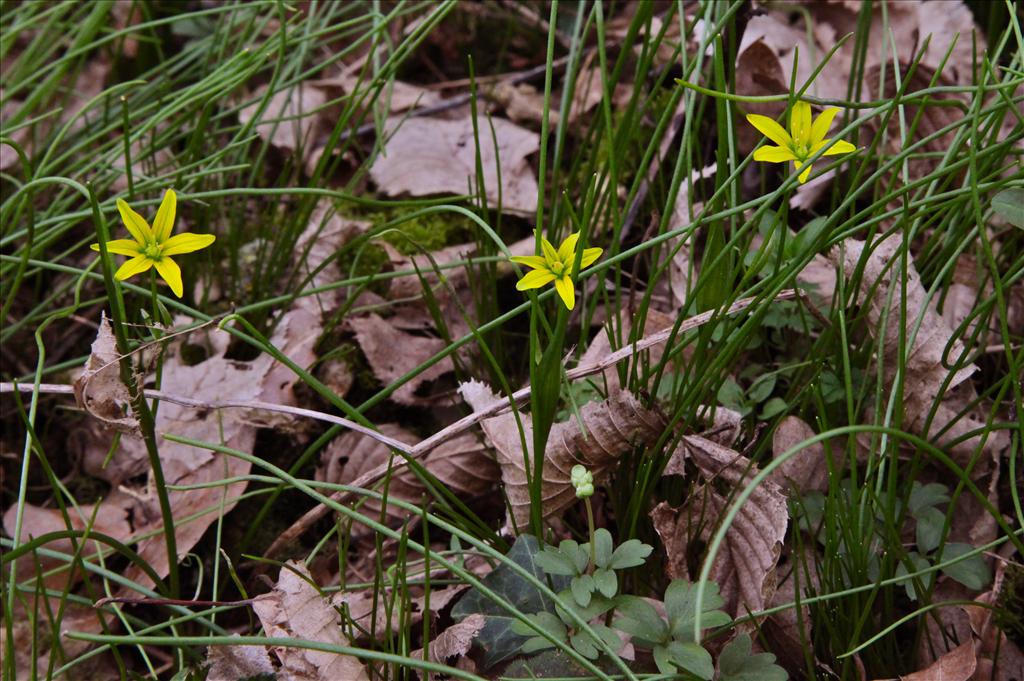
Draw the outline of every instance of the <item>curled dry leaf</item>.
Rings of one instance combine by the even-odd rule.
[[[946,393],[967,380],[976,368],[974,364],[963,365],[952,374],[944,365],[956,364],[965,354],[965,348],[936,309],[934,299],[929,301],[913,262],[908,260],[906,270],[906,300],[902,301],[901,239],[891,236],[869,250],[864,242],[848,239],[830,255],[847,277],[853,277],[859,267],[864,267],[859,282],[861,304],[866,306],[866,329],[877,339],[881,336],[885,380],[889,385],[896,375],[901,333],[906,333],[908,341],[903,392],[906,427],[924,437],[930,437],[924,428],[934,403],[939,402],[929,432],[946,431],[937,437],[937,444],[950,450],[961,466],[967,462],[981,442],[981,435],[956,440],[969,431],[979,429],[981,424],[969,416],[958,418],[958,410],[943,403]],[[905,304],[907,329],[900,329],[901,308]],[[989,438],[987,445],[993,446],[997,438]]]
[[[618,391],[605,400],[585,404],[579,412],[582,425],[575,420],[557,423],[551,429],[543,462],[541,493],[543,517],[547,518],[559,513],[577,501],[570,479],[570,469],[577,464],[586,465],[598,482],[611,473],[621,455],[633,446],[653,443],[662,432],[662,419],[657,413],[642,406],[632,394],[626,391]],[[529,521],[530,501],[525,465],[532,465],[532,451],[525,458],[515,414],[507,413],[481,421],[481,426],[497,453],[502,479],[516,525],[523,528]],[[482,411],[499,400],[487,385],[476,381],[460,384],[459,392],[474,411]],[[532,445],[532,429],[530,417],[520,414],[528,450]]]
[[[388,125],[384,153],[376,159],[370,171],[371,178],[384,193],[390,196],[404,195],[418,196],[474,193],[476,183],[476,156],[478,145],[487,200],[493,206],[498,206],[499,192],[503,212],[531,216],[536,210],[538,185],[526,157],[539,150],[539,135],[503,119],[478,117],[479,144],[475,141],[472,117],[468,116],[459,120],[416,118],[391,120]]]
[[[765,608],[775,590],[774,573],[788,525],[789,516],[785,497],[774,482],[766,480],[759,485],[740,510],[725,536],[725,541],[715,559],[710,577],[719,584],[727,612],[736,616]],[[663,502],[651,512],[654,525],[666,548],[668,577],[672,579],[692,579],[687,562],[687,554],[692,541],[708,542],[718,529],[717,521],[725,516],[732,503],[731,497],[741,491],[758,472],[747,458],[708,439],[696,436],[685,436],[682,444],[672,457],[665,471],[683,471],[683,459],[691,459],[696,465],[705,483],[683,508],[674,509]],[[728,497],[716,491],[724,487],[730,491]]]
[[[969,641],[958,646],[941,657],[928,667],[919,671],[899,677],[901,681],[967,681],[973,677],[977,664],[973,641]]]
[[[349,646],[349,641],[343,637],[338,614],[331,602],[324,598],[310,582],[311,578],[305,565],[290,560],[281,571],[277,583],[272,591],[255,598],[252,606],[268,637],[284,639],[299,638],[339,646]],[[286,641],[272,649],[282,665],[277,674],[287,681],[317,681],[321,679],[342,679],[356,681],[370,680],[367,671],[358,658],[333,652],[289,647]]]
[[[90,355],[81,374],[74,382],[74,395],[79,406],[108,426],[126,434],[139,435],[140,425],[131,410],[129,390],[120,379],[120,356],[117,351],[114,333],[105,312],[101,312],[97,337],[92,344]]]
[[[205,681],[232,681],[265,675],[273,676],[276,670],[266,648],[262,646],[242,645],[226,645],[222,646],[209,646],[206,661],[209,666]],[[237,634],[233,634],[233,638],[242,638]]]
[[[347,322],[354,331],[359,344],[376,377],[385,385],[389,385],[445,348],[448,344],[440,338],[417,335],[403,331],[391,322],[372,313],[362,317],[352,318]],[[421,394],[421,389],[455,368],[450,357],[446,357],[403,384],[391,394],[391,400],[406,405],[423,405],[436,404],[437,397]]]
[[[464,434],[438,446],[424,457],[421,462],[426,469],[460,498],[467,499],[485,495],[493,489],[499,476],[497,465],[487,454],[482,444],[470,434]],[[350,431],[334,439],[322,454],[322,466],[317,472],[317,480],[346,484],[382,464],[386,465],[392,456],[391,450],[380,442],[361,434]],[[417,476],[407,467],[403,467],[392,476],[388,485],[388,497],[418,505],[422,502],[427,489]],[[384,424],[379,427],[381,432],[399,441],[415,442],[417,437],[396,424]],[[381,503],[374,499],[367,499],[360,507],[361,512],[375,519],[380,517]],[[388,505],[386,513],[392,524],[397,524],[410,517],[410,513],[394,505]],[[360,525],[352,527],[353,537],[361,536],[370,530]]]
[[[828,466],[824,444],[819,442],[802,448],[783,463],[772,473],[771,478],[782,489],[788,488],[797,493],[801,494],[813,491],[825,491],[828,486]],[[777,458],[792,448],[813,437],[817,434],[808,424],[797,416],[787,415],[779,424],[773,435],[772,445],[773,455]]]
[[[429,648],[428,660],[438,663],[445,663],[449,658],[465,656],[469,651],[473,641],[486,622],[486,617],[482,614],[477,613],[468,616],[459,622],[450,626],[431,641]],[[410,657],[423,659],[423,648],[410,652]]]

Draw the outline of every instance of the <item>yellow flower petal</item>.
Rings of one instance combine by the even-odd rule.
[[[183,294],[183,286],[180,268],[174,261],[166,257],[164,257],[154,263],[159,274],[166,282],[177,297],[181,298]]]
[[[139,244],[133,240],[121,239],[108,241],[106,245],[109,252],[120,255],[133,256],[137,256],[141,254],[141,249]],[[91,244],[90,248],[95,251],[100,251],[99,243]]]
[[[547,269],[538,269],[530,272],[517,282],[516,288],[521,291],[526,290],[539,288],[556,279],[556,276]]]
[[[787,147],[773,146],[758,147],[754,152],[753,157],[755,161],[778,163],[797,159],[792,150]]]
[[[591,265],[600,257],[604,249],[595,247],[596,248],[588,248],[584,250],[581,261],[580,268],[581,270]]]
[[[162,243],[166,241],[170,238],[174,223],[176,214],[176,193],[171,189],[166,190],[153,223],[153,232],[155,237],[158,242]]]
[[[833,107],[825,110],[814,120],[811,131],[811,137],[812,145],[815,145],[824,140],[830,128],[835,115],[839,112],[838,108]]]
[[[810,174],[812,169],[812,164],[808,163],[802,165],[798,162],[794,164],[796,166],[796,170],[800,171],[802,167],[803,169],[798,178],[800,183],[805,183]]]
[[[778,145],[784,147],[788,147],[792,145],[793,141],[788,132],[774,120],[766,116],[755,114],[748,114],[746,117],[750,124],[767,137]]]
[[[833,143],[831,147],[824,152],[822,156],[829,156],[849,153],[857,150],[856,147],[852,144],[846,141],[838,140]],[[831,140],[827,139],[821,141],[811,152],[815,153],[833,141]]]
[[[580,236],[580,232],[576,232],[566,238],[559,247],[557,254],[558,258],[567,266],[571,267],[575,256],[576,247]]]
[[[547,268],[547,262],[543,257],[534,255],[532,256],[512,256],[509,260],[524,265],[534,269],[543,268]]]
[[[558,294],[561,298],[568,309],[571,310],[574,308],[575,300],[575,293],[573,284],[569,275],[555,279],[555,287]]]
[[[171,237],[162,244],[161,255],[166,256],[178,255],[195,251],[206,247],[212,244],[216,239],[215,235],[209,234],[196,234],[187,232]]]
[[[811,136],[812,127],[811,118],[811,106],[806,102],[798,101],[793,106],[790,113],[790,132],[793,140],[796,145],[810,146],[812,141]]]
[[[542,248],[544,256],[549,266],[553,265],[559,261],[558,255],[553,246],[546,238],[542,238]]]
[[[142,216],[135,212],[125,201],[118,199],[116,204],[122,219],[126,227],[134,239],[139,243],[143,245],[153,241],[153,234],[148,224]]]
[[[153,264],[152,260],[143,256],[136,256],[123,263],[115,273],[115,278],[121,281],[123,281],[135,275],[149,270]]]

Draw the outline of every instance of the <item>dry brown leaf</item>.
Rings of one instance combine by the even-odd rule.
[[[900,676],[901,681],[967,681],[973,676],[977,663],[973,642],[968,641],[945,654],[928,667],[917,672]]]
[[[338,646],[347,646],[350,642],[343,637],[338,612],[309,582],[309,572],[303,564],[291,560],[281,571],[275,589],[255,598],[252,606],[269,638],[300,638]],[[318,681],[324,679],[370,681],[366,669],[358,658],[330,652],[290,647],[286,644],[272,648],[282,665],[277,674],[286,681]]]
[[[348,242],[371,227],[370,222],[343,217],[337,210],[332,201],[322,198],[315,205],[306,228],[296,241],[292,263],[303,278],[303,288],[318,288],[340,280],[343,276],[340,267],[332,260],[338,251]],[[331,291],[296,299],[296,306],[306,309],[317,315],[336,309],[341,297],[340,288]]]
[[[354,96],[358,98],[366,95],[366,102],[371,102],[391,113],[399,113],[413,109],[433,107],[441,103],[442,98],[439,92],[395,79],[389,81],[377,97],[372,96],[377,87],[370,87],[368,83],[359,81],[359,72],[366,61],[361,59],[357,61],[337,76],[310,81],[311,85],[326,91],[332,99],[342,95]]]
[[[618,324],[606,323],[591,341],[586,350],[579,360],[578,366],[596,365],[620,347],[620,342],[612,343],[612,338],[621,338],[623,342],[628,343],[633,327],[633,318],[623,314]],[[643,329],[645,335],[671,328],[675,321],[674,317],[658,311],[652,307],[648,307],[647,314]],[[617,367],[613,366],[603,371],[600,378],[592,378],[606,394],[614,394],[621,389]],[[628,376],[631,363],[643,360],[653,366],[662,360],[665,345],[659,344],[642,353],[622,362]]]
[[[263,675],[273,675],[276,671],[266,648],[262,646],[244,645],[224,645],[222,646],[210,646],[207,650],[207,657],[206,662],[210,666],[205,681],[237,681],[241,679]],[[234,634],[233,637],[241,639],[240,635]]]
[[[965,352],[964,347],[935,308],[935,299],[929,300],[911,259],[907,264],[906,311],[908,346],[905,360],[904,393],[905,427],[923,437],[930,437],[922,430],[935,401],[940,402],[930,428],[933,432],[946,429],[936,442],[939,446],[949,449],[961,465],[965,465],[981,442],[979,434],[953,443],[956,438],[981,425],[969,416],[957,419],[957,409],[943,403],[947,394],[966,380],[977,369],[973,363],[962,367],[951,376],[943,364],[954,364]],[[863,272],[860,282],[860,303],[867,306],[867,329],[876,339],[880,336],[883,343],[884,374],[887,385],[894,379],[898,364],[897,357],[900,347],[900,322],[902,275],[899,251],[902,243],[898,236],[892,236],[869,250],[864,242],[848,239],[833,251],[832,258],[849,278],[863,260]],[[1000,439],[990,436],[986,446],[994,447]],[[920,318],[920,325],[914,338],[908,338]]]
[[[370,171],[371,178],[387,196],[407,195],[420,196],[439,194],[466,194],[475,192],[477,146],[475,142],[472,119],[468,116],[459,120],[417,118],[393,120],[388,123],[384,153],[376,159]],[[477,120],[482,171],[488,202],[497,207],[500,190],[502,211],[510,214],[531,215],[535,213],[537,201],[537,183],[526,157],[539,150],[539,135],[501,118],[488,118],[480,116]],[[501,184],[499,188],[498,164],[499,160]]]
[[[828,465],[824,444],[820,442],[804,447],[777,468],[770,477],[782,489],[789,489],[801,494],[813,491],[825,491],[828,486]],[[772,445],[773,455],[777,458],[790,449],[818,434],[806,422],[794,415],[786,415],[779,424],[773,435]]]
[[[507,81],[499,81],[487,94],[488,98],[503,109],[510,120],[518,124],[525,123],[539,125],[543,122],[545,106],[543,94],[538,92],[536,88],[528,83],[513,84]],[[558,111],[551,111],[548,119],[551,126],[558,125]]]
[[[346,321],[354,331],[357,340],[376,377],[385,385],[389,385],[446,347],[447,343],[440,338],[412,334],[401,330],[397,326],[375,314],[350,319]],[[390,397],[393,401],[407,405],[429,405],[437,403],[437,398],[428,394],[421,394],[421,389],[455,368],[450,357],[446,357],[399,387]]]
[[[749,24],[737,56],[736,75],[736,93],[743,96],[762,96],[784,94],[789,92],[788,73],[783,71],[777,52],[765,42],[764,34],[752,39],[757,33],[758,25],[769,21],[764,17],[754,17]],[[738,147],[742,153],[749,153],[764,137],[745,121],[743,114],[750,113],[764,115],[774,119],[779,118],[785,109],[785,102],[750,102],[744,104],[742,112],[737,112],[736,134]]]
[[[628,391],[618,391],[603,401],[586,403],[579,412],[583,430],[575,419],[554,424],[549,435],[543,463],[541,493],[543,517],[547,518],[559,513],[577,501],[570,480],[570,471],[573,465],[582,464],[589,468],[598,484],[611,473],[621,455],[635,445],[652,443],[662,432],[662,419],[656,412],[646,409]],[[497,453],[505,492],[511,506],[516,526],[523,527],[529,522],[530,500],[525,466],[533,464],[525,461],[515,415],[507,413],[481,421],[481,426]],[[474,411],[482,411],[498,400],[488,386],[475,380],[460,385],[459,391]],[[532,447],[532,427],[528,415],[520,415],[528,448]]]
[[[431,662],[444,663],[451,657],[464,656],[468,653],[473,641],[486,622],[486,617],[481,614],[472,614],[459,622],[450,626],[430,642],[428,658]],[[417,659],[423,659],[423,648],[410,652],[410,657]]]
[[[136,435],[140,433],[140,426],[131,409],[129,391],[120,378],[120,357],[116,347],[116,340],[109,321],[105,316],[105,312],[101,312],[98,333],[91,347],[91,352],[82,373],[73,385],[77,404],[106,425],[124,433]]]
[[[736,516],[712,567],[710,578],[719,584],[727,612],[737,616],[764,609],[775,591],[774,573],[788,525],[789,516],[785,497],[775,483],[766,480],[757,487]],[[696,539],[707,543],[718,528],[717,523],[729,510],[732,500],[716,491],[724,487],[731,495],[742,490],[757,471],[745,457],[708,439],[696,436],[685,436],[681,447],[673,454],[665,473],[682,470],[683,460],[688,458],[695,463],[705,482],[697,496],[691,499],[684,508],[673,509],[664,502],[650,512],[654,525],[666,548],[667,557],[666,570],[670,579],[691,579],[687,562],[688,547]]]
[[[293,153],[301,148],[307,153],[312,150],[321,136],[329,132],[326,119],[319,111],[328,101],[325,92],[308,82],[302,82],[273,93],[262,112],[259,112],[268,88],[262,85],[251,95],[256,101],[241,108],[238,114],[240,123],[246,125],[256,119],[255,130],[262,138],[273,146],[287,153]]]

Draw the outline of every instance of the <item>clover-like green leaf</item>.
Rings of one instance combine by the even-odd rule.
[[[653,550],[652,546],[643,543],[636,539],[632,539],[625,542],[615,549],[608,564],[604,567],[615,570],[628,568],[642,565]]]
[[[913,573],[926,569],[930,564],[927,558],[914,551],[909,551],[907,557],[913,568]],[[905,591],[909,599],[913,601],[917,600],[918,596],[914,580],[908,579],[904,584]],[[918,578],[926,589],[930,589],[935,577],[935,573],[931,572],[920,576]],[[906,562],[900,562],[897,567],[895,573],[895,577],[902,577],[908,575],[911,571],[907,567]]]
[[[991,583],[992,577],[990,570],[982,554],[979,553],[945,568],[941,571],[951,578],[972,590],[981,590],[985,588]],[[973,546],[963,543],[946,543],[937,557],[938,562],[943,562],[958,557],[975,550]]]
[[[531,636],[523,644],[521,649],[523,653],[531,653],[555,646],[548,638],[536,635],[536,632],[525,623],[519,620],[514,620],[511,625],[512,632],[524,636]],[[565,641],[567,636],[567,629],[564,623],[551,612],[543,611],[527,616],[531,621],[560,641]]]
[[[609,598],[613,598],[616,594],[618,584],[616,575],[614,571],[598,568],[593,574],[593,579],[597,590],[603,595]]]
[[[945,513],[932,506],[921,508],[916,514],[916,537],[918,550],[924,553],[929,553],[940,545],[945,524]]]
[[[620,597],[617,601],[616,611],[619,616],[614,623],[616,628],[632,636],[634,644],[646,647],[652,647],[669,641],[669,630],[665,621],[650,603],[639,597],[627,595]]]
[[[582,607],[586,607],[590,604],[592,595],[595,589],[595,585],[593,577],[587,574],[583,574],[573,578],[570,584],[570,590],[573,598],[578,605]]]
[[[572,560],[576,568],[576,574],[581,574],[585,572],[589,561],[589,544],[580,545],[576,541],[567,539],[560,542],[558,549],[563,555]]]
[[[578,574],[574,560],[567,556],[560,550],[549,547],[545,547],[543,551],[539,552],[534,558],[535,563],[543,569],[547,574],[566,576],[574,576]]]
[[[697,643],[673,641],[667,645],[668,657],[672,664],[677,668],[688,672],[704,680],[710,680],[715,672],[711,654]]]
[[[555,608],[557,614],[567,626],[574,628],[578,625],[569,614],[570,610],[586,623],[596,617],[605,613],[616,605],[615,601],[598,594],[592,593],[588,605],[582,606],[576,602],[570,588],[558,593],[559,600]]]
[[[938,483],[930,483],[926,485],[922,485],[918,482],[914,480],[908,502],[908,509],[916,518],[923,509],[930,508],[949,501],[948,490],[945,485]]]
[[[697,586],[684,580],[674,580],[665,591],[665,605],[669,620],[670,631],[673,638],[682,641],[692,641],[696,608]],[[702,629],[722,626],[731,622],[731,618],[724,612],[717,610],[725,603],[719,594],[718,584],[708,581],[704,594],[701,617]]]
[[[787,672],[782,668],[774,664],[776,657],[771,653],[751,654],[752,644],[750,636],[746,634],[740,634],[722,650],[718,660],[719,681],[785,681],[789,678]]]
[[[597,567],[607,568],[611,559],[613,547],[613,542],[611,534],[605,528],[598,528],[594,534],[595,562]]]
[[[1024,188],[1017,187],[1013,187],[1002,190],[995,195],[992,200],[992,207],[994,212],[1004,218],[1011,224],[1019,228],[1024,229]]]
[[[579,653],[589,659],[597,659],[600,654],[599,642],[592,636],[584,631],[570,635],[570,642]],[[600,624],[595,624],[590,626],[599,639],[613,651],[621,647],[621,641],[616,633],[607,626]]]

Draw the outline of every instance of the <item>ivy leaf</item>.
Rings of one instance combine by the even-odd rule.
[[[613,570],[635,567],[643,564],[648,556],[652,553],[653,547],[643,543],[636,539],[632,539],[625,542],[615,549],[607,566],[603,566]]]
[[[752,643],[749,634],[740,634],[722,650],[718,660],[719,681],[785,681],[789,678],[786,671],[774,663],[776,658],[773,654],[767,653],[751,655]]]
[[[483,650],[482,665],[485,669],[518,653],[526,639],[512,630],[512,623],[519,620],[510,615],[506,609],[475,588],[470,588],[452,608],[452,616],[457,622],[474,613],[485,614],[486,621],[473,643]],[[554,612],[554,604],[535,587],[503,563],[482,579],[483,585],[504,599],[506,603],[520,612],[533,613],[541,611]],[[512,561],[532,574],[542,582],[547,579],[542,568],[536,562],[536,557],[540,552],[540,545],[532,535],[523,534],[517,538],[507,556]],[[554,589],[563,589],[568,585],[568,578],[561,576],[550,577]]]
[[[593,577],[596,588],[604,597],[612,598],[617,594],[617,579],[616,575],[613,571],[599,568],[594,572]]]
[[[714,667],[710,653],[697,643],[674,641],[667,645],[670,661],[678,668],[686,671],[706,681],[711,679],[714,673]]]
[[[665,605],[669,620],[671,636],[681,641],[692,641],[694,622],[696,618],[696,600],[698,592],[697,586],[684,580],[674,580],[665,591]],[[725,613],[718,609],[725,603],[720,595],[717,583],[707,582],[704,594],[701,620],[702,628],[711,628],[725,625],[733,620]]]
[[[916,517],[924,509],[936,506],[941,503],[948,502],[950,499],[948,495],[946,486],[939,483],[930,483],[926,485],[922,485],[918,482],[914,480],[908,502],[908,510]]]
[[[915,514],[917,522],[916,527],[916,538],[918,550],[923,553],[929,553],[939,546],[945,524],[945,514],[934,506],[930,506],[922,509]]]
[[[992,207],[994,212],[999,215],[1018,228],[1024,229],[1024,189],[1017,187],[1002,190],[995,195],[992,200]]]
[[[596,567],[607,568],[612,557],[613,542],[612,537],[608,530],[603,528],[599,528],[595,532],[594,540],[595,556]]]
[[[980,553],[943,569],[943,573],[970,589],[979,591],[987,587],[991,582],[992,576],[984,557]],[[938,562],[943,562],[958,557],[975,550],[972,545],[961,543],[947,543],[942,549],[937,557]]]
[[[634,644],[646,647],[652,647],[667,641],[669,634],[667,624],[652,605],[642,598],[627,595],[618,599],[617,606],[617,612],[620,616],[615,622],[616,628],[632,636]]]

